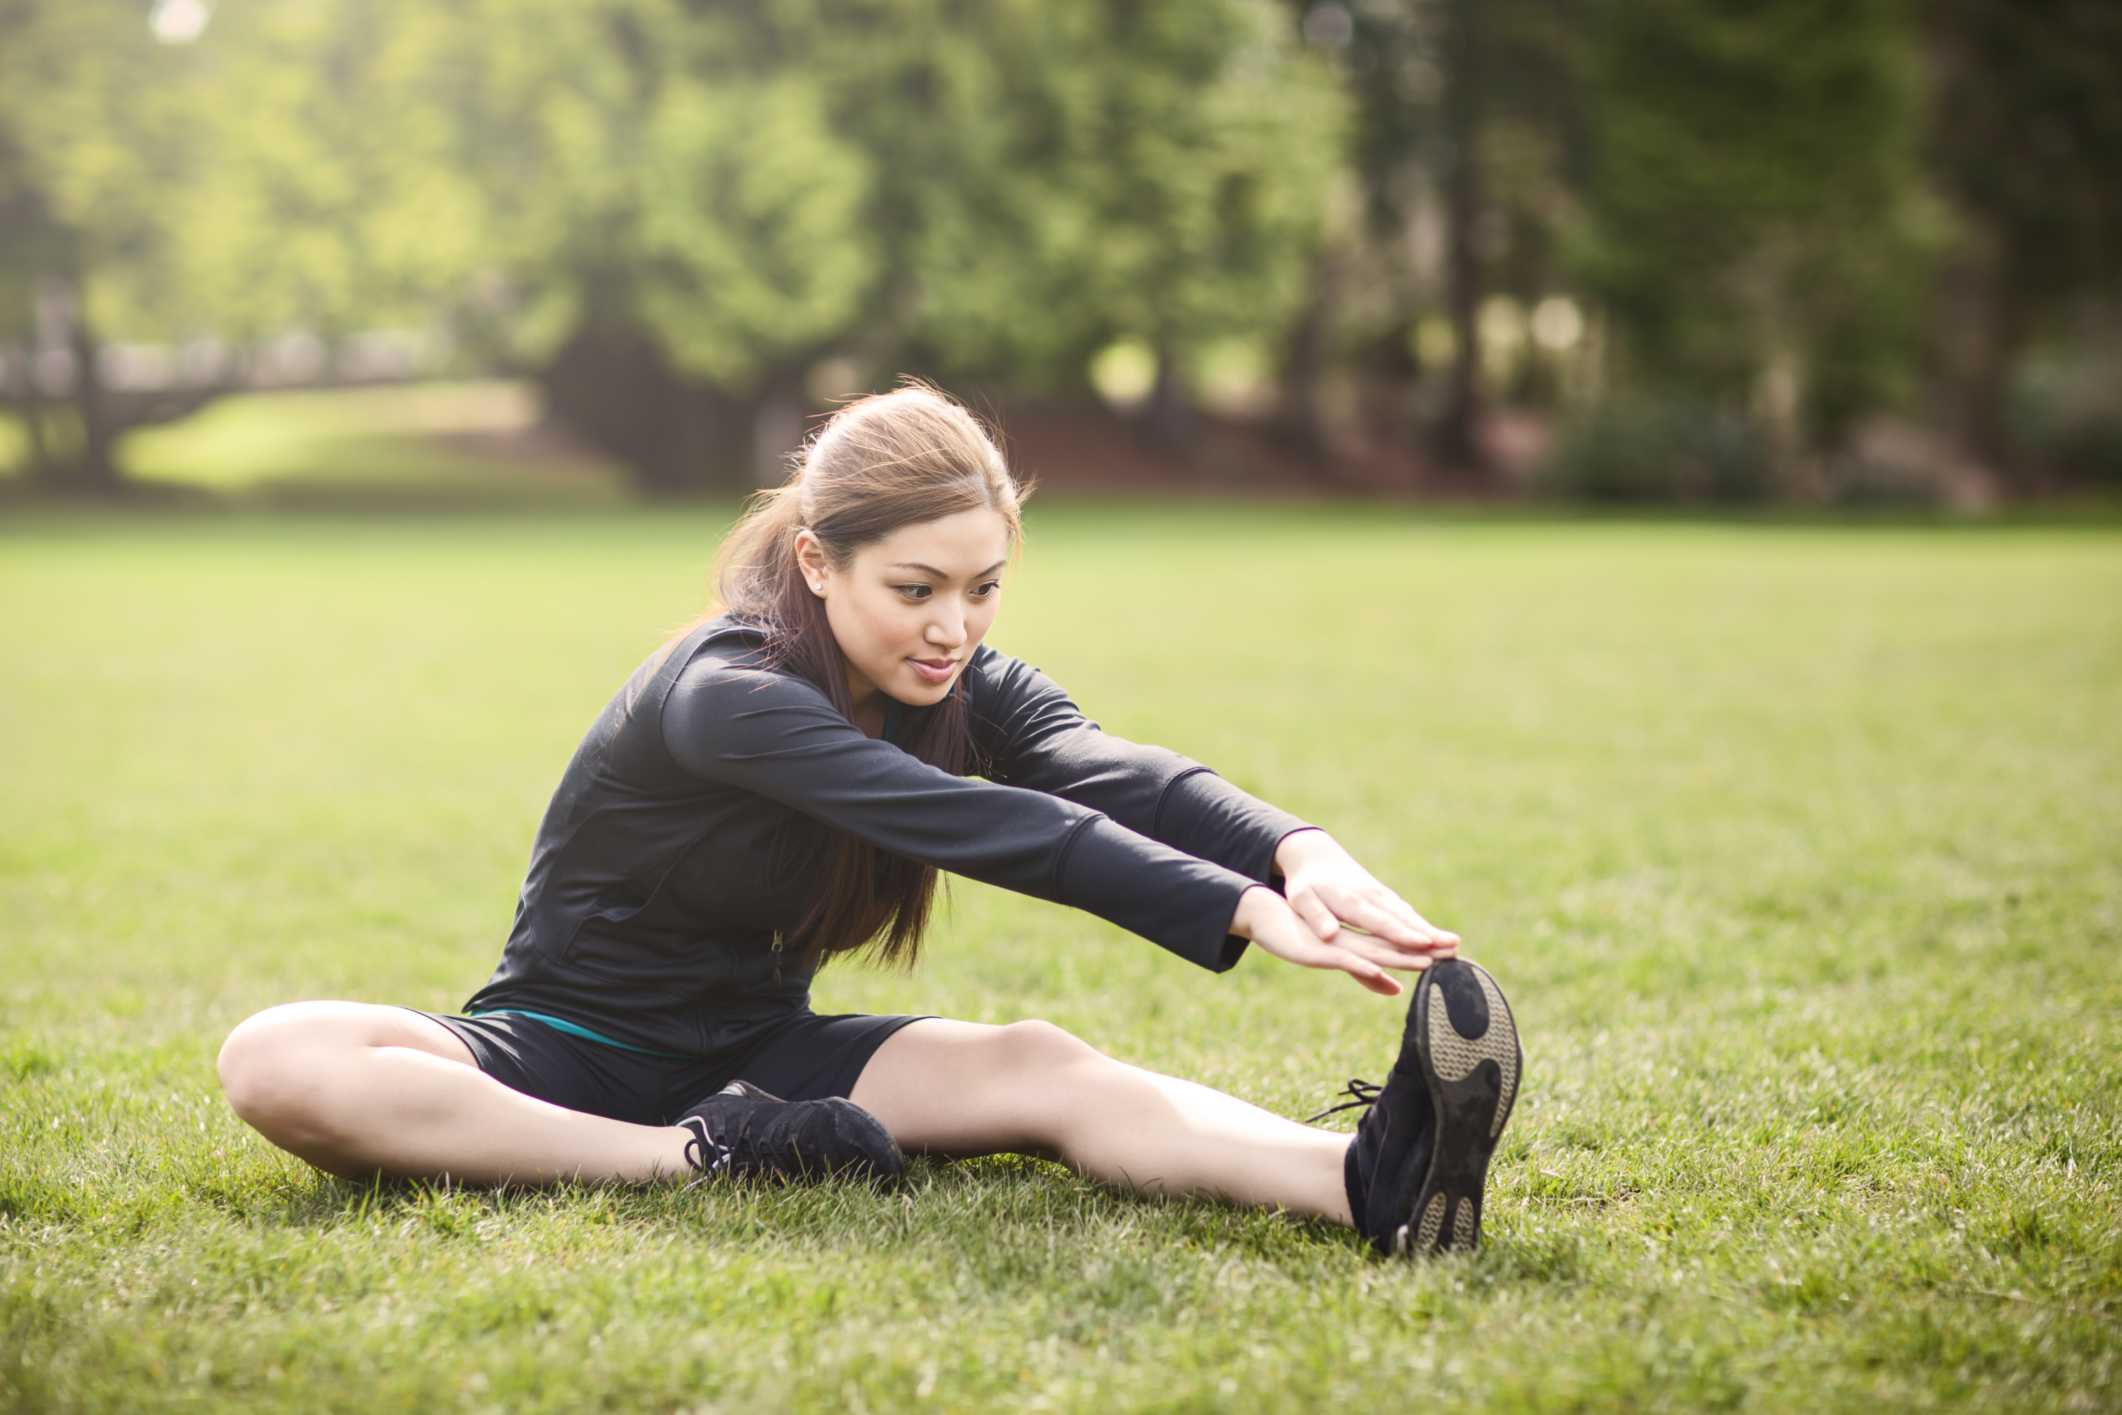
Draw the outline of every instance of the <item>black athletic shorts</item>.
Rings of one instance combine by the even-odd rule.
[[[519,1091],[563,1107],[638,1124],[669,1125],[693,1105],[738,1078],[787,1101],[848,1096],[871,1055],[892,1033],[921,1016],[793,1013],[768,1025],[733,1053],[698,1059],[645,1052],[573,1034],[573,1023],[504,1010],[461,1016],[404,1008],[439,1022],[465,1042],[480,1070]]]

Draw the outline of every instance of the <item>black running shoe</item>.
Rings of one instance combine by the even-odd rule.
[[[1400,1054],[1383,1087],[1353,1079],[1344,1091],[1354,1099],[1310,1117],[1310,1122],[1357,1105],[1368,1107],[1347,1153],[1344,1175],[1356,1227],[1381,1254],[1408,1255],[1477,1246],[1485,1172],[1517,1093],[1523,1060],[1510,1010],[1492,976],[1468,960],[1455,958],[1436,962],[1419,978],[1407,1017]]]
[[[841,1097],[790,1103],[738,1079],[696,1105],[676,1121],[694,1133],[685,1150],[686,1160],[704,1177],[821,1178],[832,1176],[889,1181],[903,1174],[905,1157],[887,1131],[868,1111]]]

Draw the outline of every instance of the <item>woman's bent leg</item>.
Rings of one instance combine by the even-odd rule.
[[[544,1184],[563,1179],[645,1181],[691,1174],[683,1153],[691,1132],[684,1128],[637,1125],[566,1109],[516,1091],[478,1070],[466,1045],[445,1026],[403,1008],[348,1002],[298,1002],[267,1009],[240,1023],[222,1046],[217,1064],[225,1094],[238,1115],[276,1145],[328,1172],[351,1178],[375,1174],[451,1178],[471,1185]]]
[[[928,1018],[904,1026],[877,1048],[850,1096],[879,1119],[904,1149],[967,1155],[1007,1151],[1052,1153],[1086,1176],[1154,1193],[1201,1194],[1351,1223],[1342,1170],[1350,1136],[1299,1124],[1207,1087],[1114,1060],[1052,1024],[1032,1020],[999,1027]]]

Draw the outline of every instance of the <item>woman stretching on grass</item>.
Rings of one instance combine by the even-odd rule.
[[[1486,1167],[1516,1093],[1521,1053],[1496,983],[1328,836],[1172,752],[1105,735],[1039,670],[984,645],[1020,533],[1018,488],[980,423],[940,392],[913,384],[842,408],[808,442],[785,486],[761,495],[724,544],[717,575],[722,608],[682,631],[632,673],[578,747],[544,816],[504,957],[461,1016],[350,1002],[290,1002],[244,1020],[221,1048],[218,1069],[232,1107],[272,1142],[335,1175],[445,1176],[472,1184],[845,1173],[892,1178],[909,1152],[1048,1154],[1087,1176],[1151,1193],[1208,1195],[1349,1223],[1385,1253],[1474,1245]],[[1285,962],[1344,971],[1375,993],[1400,992],[1388,968],[1422,972],[1387,1083],[1348,1088],[1365,1112],[1354,1139],[1116,1060],[1041,1020],[995,1027],[933,1017],[813,1014],[808,984],[827,959],[869,945],[887,961],[914,959],[941,869],[1098,914],[1213,972],[1232,968],[1249,939]]]

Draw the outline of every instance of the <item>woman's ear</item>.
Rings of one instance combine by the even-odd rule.
[[[825,592],[827,565],[822,545],[807,527],[799,527],[796,532],[795,551],[800,571],[814,594],[822,597]]]

